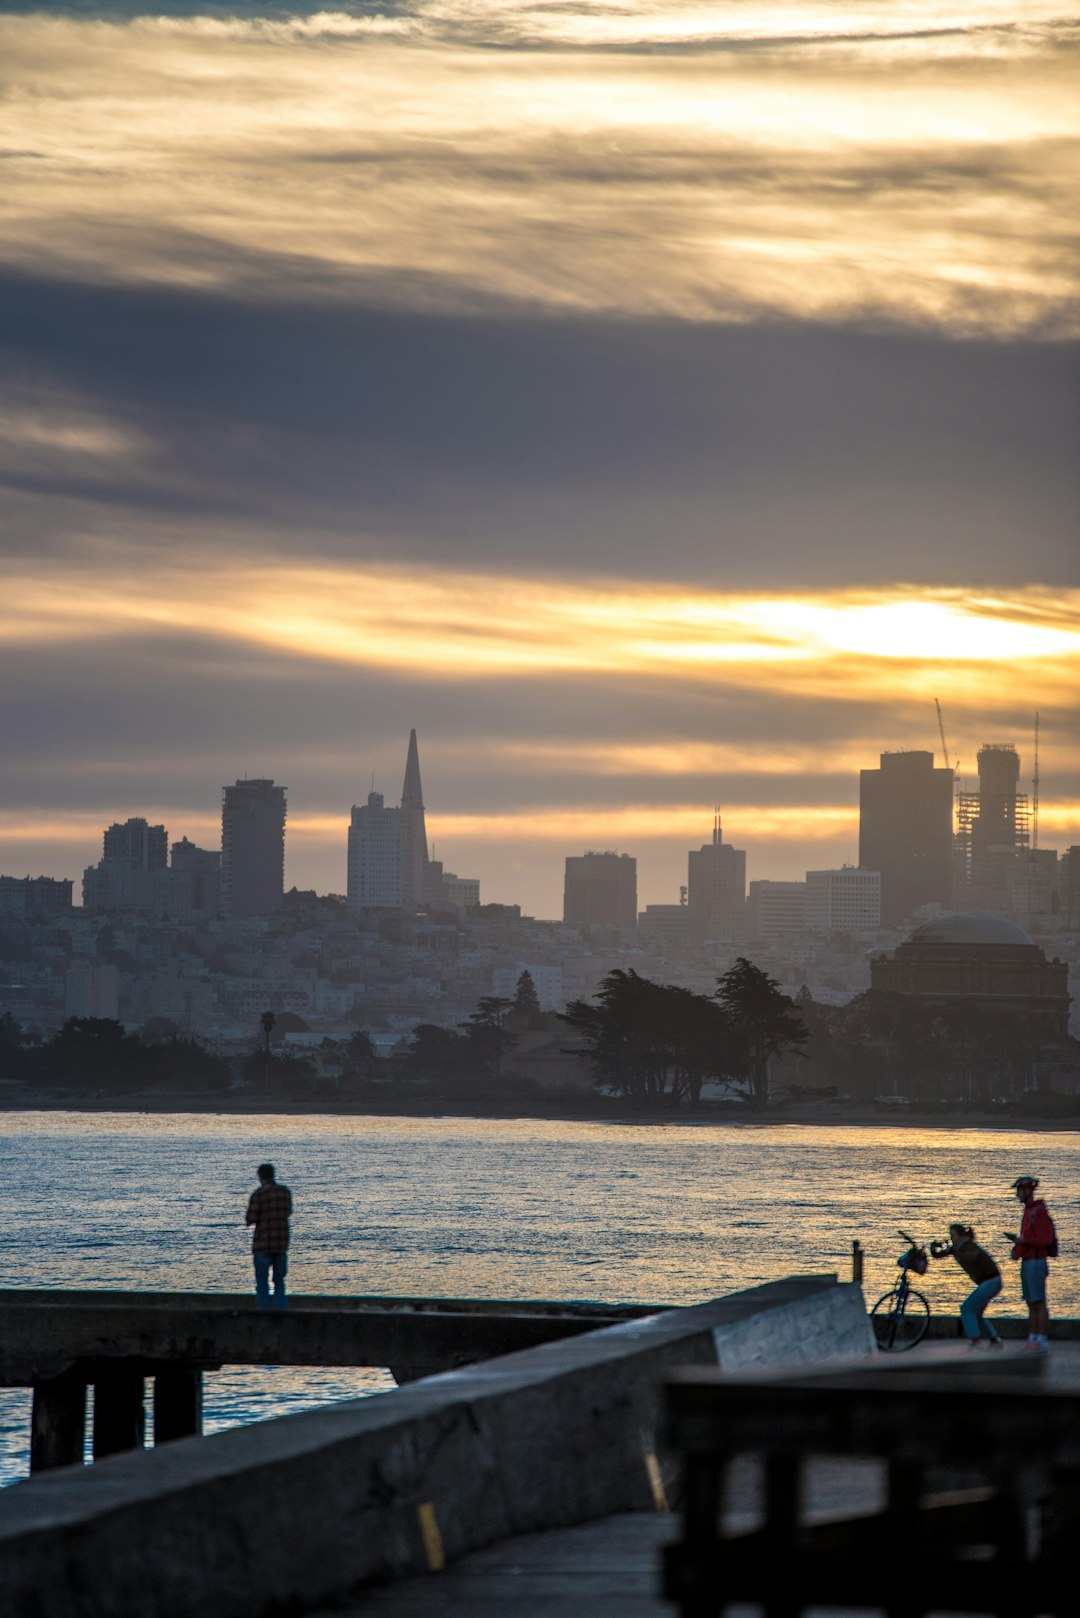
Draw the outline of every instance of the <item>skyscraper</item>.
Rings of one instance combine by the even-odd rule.
[[[428,850],[416,731],[411,731],[400,807],[385,807],[383,794],[372,790],[365,806],[353,806],[348,838],[347,909],[415,907],[428,900]]]
[[[687,909],[690,937],[699,942],[708,939],[733,939],[742,935],[746,894],[746,853],[723,841],[719,809],[714,812],[712,842],[688,853]]]
[[[935,902],[948,909],[952,901],[953,770],[934,767],[934,755],[926,750],[881,753],[879,768],[860,771],[860,815],[859,868],[881,874],[881,925],[898,926],[922,904]]]
[[[284,855],[286,812],[286,788],[268,779],[238,780],[234,786],[223,788],[222,810],[221,904],[224,915],[234,918],[269,914],[281,908],[284,889]]]
[[[581,856],[568,856],[565,861],[564,906],[563,918],[565,923],[578,926],[603,925],[634,927],[637,923],[636,859],[626,854],[589,852]]]
[[[411,729],[401,803],[402,837],[402,905],[411,906],[423,903],[426,896],[426,870],[428,859],[425,812],[422,792],[416,730]]]
[[[370,908],[398,908],[402,903],[403,848],[401,810],[397,807],[386,808],[383,794],[372,790],[364,806],[353,806],[348,838],[347,909],[352,912]]]
[[[168,861],[168,847],[167,832],[164,825],[150,826],[144,818],[134,816],[123,823],[115,823],[105,830],[103,838],[103,856],[105,860],[121,862],[129,869],[150,871],[164,869]]]
[[[958,881],[967,907],[1001,911],[1008,910],[1017,856],[1030,845],[1029,803],[1027,795],[1018,792],[1020,761],[1016,747],[1010,744],[987,744],[980,748],[977,758],[979,783],[978,794],[964,792],[960,795],[956,844]]]

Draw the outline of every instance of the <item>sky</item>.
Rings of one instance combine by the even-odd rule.
[[[940,751],[935,697],[965,778],[983,742],[1015,742],[1029,778],[1035,711],[1040,712],[1041,845],[1080,844],[1078,444],[1080,26],[1055,0],[841,0],[600,3],[432,0],[400,5],[7,5],[0,6],[0,872],[81,877],[110,821],[139,813],[207,846],[217,845],[221,786],[247,774],[288,784],[287,883],[343,892],[348,811],[372,786],[398,798],[409,728],[417,727],[433,852],[490,898],[558,915],[564,855],[609,847],[638,856],[639,903],[676,902],[689,848],[710,840],[714,803],[754,877],[788,878],[858,857],[858,770],[898,747]]]

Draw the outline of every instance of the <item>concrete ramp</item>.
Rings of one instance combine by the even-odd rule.
[[[875,1351],[861,1291],[827,1276],[781,1281],[699,1306],[626,1322],[420,1381],[389,1393],[259,1425],[43,1474],[0,1494],[0,1584],[9,1610],[25,1618],[253,1618],[309,1609],[370,1583],[430,1570],[499,1539],[629,1511],[664,1509],[670,1472],[660,1444],[662,1383],[675,1367],[811,1362]]]

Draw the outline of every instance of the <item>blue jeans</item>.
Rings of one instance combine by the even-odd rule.
[[[254,1251],[252,1255],[255,1275],[255,1288],[258,1308],[265,1309],[272,1307],[279,1309],[287,1309],[285,1281],[287,1270],[287,1252],[273,1253]],[[272,1268],[274,1283],[274,1296],[271,1304],[269,1281]]]
[[[976,1286],[960,1307],[960,1316],[965,1336],[971,1340],[976,1340],[982,1337],[996,1340],[998,1335],[993,1327],[983,1319],[983,1312],[1001,1290],[1002,1284],[1000,1277],[993,1277]]]

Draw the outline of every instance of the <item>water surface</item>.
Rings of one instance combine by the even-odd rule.
[[[1080,1315],[1080,1268],[1072,1259],[1079,1193],[1077,1134],[765,1124],[651,1125],[571,1121],[61,1113],[0,1114],[0,1287],[242,1291],[251,1286],[249,1237],[242,1220],[257,1163],[269,1157],[295,1194],[290,1284],[294,1291],[690,1303],[795,1272],[849,1271],[852,1239],[867,1247],[866,1291],[870,1302],[893,1281],[900,1225],[927,1242],[956,1217],[970,1223],[1002,1264],[1006,1286],[996,1312],[1022,1315],[1016,1266],[1009,1265],[1003,1231],[1016,1227],[1018,1208],[1008,1186],[1021,1171],[1039,1175],[1058,1221],[1063,1258],[1053,1270],[1051,1301],[1055,1313]],[[207,1377],[207,1430],[386,1388],[383,1372],[234,1368]],[[25,1473],[29,1394],[3,1391],[0,1395],[0,1479]],[[967,1280],[952,1262],[934,1266],[923,1285],[935,1309],[955,1311]]]

